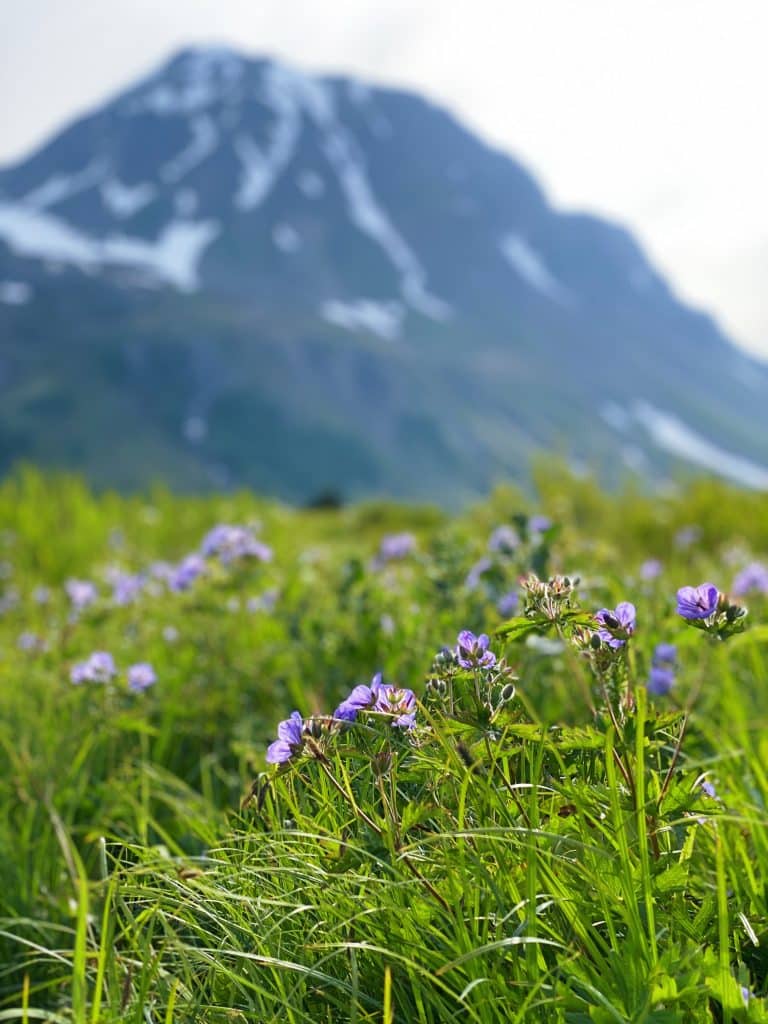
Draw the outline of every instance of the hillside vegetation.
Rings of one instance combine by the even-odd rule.
[[[550,462],[536,471],[536,499],[505,487],[457,517],[429,508],[377,503],[330,510],[297,510],[246,493],[214,498],[95,495],[78,481],[21,471],[0,485],[0,1020],[104,1024],[461,1022],[737,1022],[767,1020],[768,944],[768,498],[704,480],[661,498],[628,491],[612,497]]]

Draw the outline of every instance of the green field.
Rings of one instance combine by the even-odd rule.
[[[378,503],[331,510],[296,510],[245,494],[206,498],[94,495],[76,481],[21,472],[0,484],[0,1021],[304,1024],[441,1024],[445,1022],[716,1022],[768,1020],[768,595],[759,578],[734,602],[749,609],[745,620],[721,603],[707,634],[676,614],[677,588],[711,581],[725,594],[748,564],[768,561],[768,498],[701,481],[662,498],[628,491],[612,496],[550,462],[537,470],[535,497],[504,488],[462,514]],[[246,527],[252,554],[221,550],[177,569],[219,522]],[[331,717],[341,700],[381,671],[386,689],[351,722]],[[453,654],[461,630],[487,633],[496,664],[466,667]],[[280,768],[264,759],[278,727],[296,709],[306,725]],[[391,684],[414,691],[413,729],[378,705]],[[608,616],[597,640],[595,613],[625,600],[637,605],[636,629]],[[94,651],[111,654],[116,672],[104,682],[88,660]],[[672,688],[664,695],[647,690],[654,659]],[[157,680],[130,676],[129,667],[147,663]],[[97,595],[87,601],[72,580],[93,582]],[[677,656],[659,660],[658,644],[675,644]]]

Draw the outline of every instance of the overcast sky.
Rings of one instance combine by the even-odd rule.
[[[67,121],[105,98],[189,42],[226,42],[250,52],[281,56],[308,69],[344,71],[384,82],[410,86],[448,106],[470,126],[523,161],[539,178],[556,204],[602,212],[632,227],[681,294],[714,313],[733,337],[768,359],[768,133],[766,129],[768,0],[357,0],[21,0],[0,0],[0,162],[13,161]]]

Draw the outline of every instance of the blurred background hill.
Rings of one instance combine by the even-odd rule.
[[[593,467],[611,484],[631,473],[657,484],[686,466],[760,489],[768,487],[768,365],[739,348],[713,318],[687,303],[629,230],[607,218],[560,209],[527,168],[418,93],[375,86],[359,78],[309,74],[281,60],[251,57],[231,47],[191,46],[0,172],[0,472],[21,461],[82,471],[94,484],[135,490],[160,479],[183,491],[245,486],[304,503],[326,493],[352,497],[375,494],[456,504],[506,478],[526,478],[532,456],[554,449],[576,469]]]

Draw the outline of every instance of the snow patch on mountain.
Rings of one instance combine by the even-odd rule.
[[[184,218],[192,217],[197,211],[199,203],[197,192],[190,188],[183,188],[174,194],[174,208],[177,215]]]
[[[279,97],[281,105],[291,102],[297,114],[305,110],[320,129],[324,153],[335,173],[345,198],[350,218],[357,228],[373,240],[383,251],[400,276],[402,295],[414,309],[433,319],[441,321],[448,319],[452,312],[449,304],[429,293],[426,286],[426,273],[415,254],[389,218],[374,194],[361,153],[336,116],[332,87],[286,66],[273,64],[264,72],[271,98]]]
[[[561,305],[572,305],[573,297],[569,290],[563,286],[549,270],[541,257],[522,235],[512,233],[505,236],[499,243],[502,254],[513,269],[528,285],[549,299]]]
[[[101,183],[100,190],[102,200],[107,209],[115,216],[121,219],[127,219],[151,202],[157,193],[156,187],[150,183],[140,183],[133,185],[127,185],[123,183],[116,177],[112,177]]]
[[[135,114],[147,112],[160,116],[197,113],[223,101],[235,102],[241,98],[239,86],[243,73],[243,60],[238,54],[224,48],[201,48],[185,54],[181,59],[174,80],[157,81],[156,75],[150,80],[149,87],[141,90],[138,95],[133,95],[126,108],[128,113]],[[165,67],[161,73],[168,73]]]
[[[401,303],[397,301],[381,301],[361,298],[352,301],[328,300],[321,307],[321,316],[329,323],[351,331],[366,330],[388,341],[399,338],[405,311]]]
[[[68,174],[55,174],[23,197],[22,201],[27,205],[36,209],[46,209],[72,196],[87,190],[102,181],[107,171],[106,161],[98,159],[90,162],[85,168],[80,171]]]
[[[274,227],[272,233],[272,238],[275,245],[280,251],[289,254],[298,250],[301,246],[301,238],[296,229],[287,224],[281,223]]]
[[[15,306],[25,305],[32,297],[32,289],[26,282],[14,281],[0,281],[0,303]]]
[[[696,432],[677,417],[644,401],[637,401],[633,409],[636,420],[644,427],[651,439],[659,448],[749,488],[768,491],[768,469],[750,460],[723,449]]]
[[[18,255],[43,259],[74,265],[84,270],[97,270],[110,265],[131,267],[150,272],[158,279],[175,287],[182,292],[194,292],[199,284],[198,273],[199,263],[206,248],[221,231],[217,221],[170,221],[154,242],[123,235],[114,235],[101,239],[94,238],[74,228],[56,216],[21,204],[0,202],[0,236]]]
[[[189,120],[189,126],[192,137],[187,147],[176,156],[161,167],[160,174],[163,180],[170,183],[174,183],[180,180],[215,151],[219,138],[219,134],[213,119],[207,115],[199,115]]]
[[[318,199],[325,193],[325,184],[321,176],[315,172],[310,170],[305,170],[300,173],[297,178],[297,185],[305,197],[312,199]]]
[[[632,423],[632,417],[624,408],[614,401],[609,401],[604,403],[600,410],[600,415],[603,420],[615,430],[622,433],[628,431]]]

